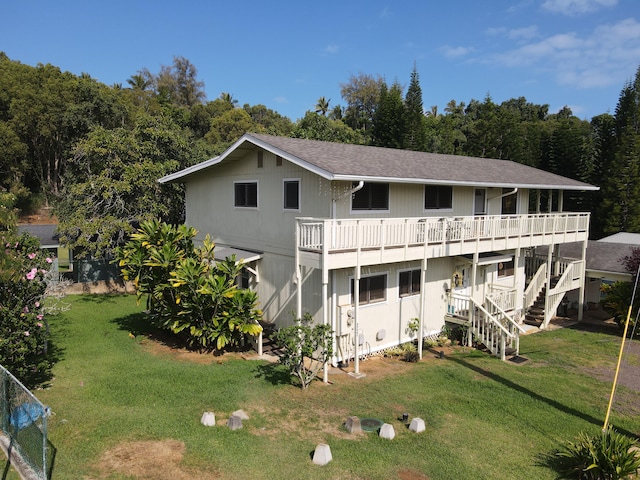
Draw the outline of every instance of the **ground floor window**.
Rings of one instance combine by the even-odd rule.
[[[497,268],[498,266],[498,277],[501,278],[511,276],[515,275],[514,274],[514,261],[513,259],[508,261],[498,263]]]
[[[386,273],[381,275],[374,275],[361,278],[359,282],[359,304],[362,305],[381,302],[386,300],[387,281],[387,277]],[[352,304],[355,304],[354,287],[354,278],[351,281],[351,298]]]
[[[399,272],[399,296],[404,297],[419,294],[421,289],[421,269],[416,269],[412,270],[403,271]]]

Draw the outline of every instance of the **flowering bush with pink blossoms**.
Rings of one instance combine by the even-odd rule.
[[[11,230],[0,233],[1,246],[0,251],[0,363],[8,369],[25,385],[34,386],[46,378],[52,362],[47,354],[48,330],[42,304],[46,286],[44,279],[50,267],[52,260],[47,254],[39,249],[38,239],[27,234],[17,236]]]

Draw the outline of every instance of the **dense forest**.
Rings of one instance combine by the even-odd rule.
[[[184,220],[184,205],[180,185],[160,186],[156,181],[159,177],[219,154],[245,132],[251,132],[490,158],[509,159],[600,186],[600,192],[565,196],[565,210],[592,211],[592,239],[620,231],[640,232],[640,72],[622,87],[614,115],[604,113],[587,120],[576,117],[568,107],[551,114],[548,105],[535,105],[520,97],[496,104],[488,94],[483,100],[471,99],[467,103],[450,100],[443,112],[423,106],[423,95],[416,66],[411,72],[406,90],[398,81],[388,84],[381,75],[355,74],[340,85],[344,105],[331,106],[325,97],[318,98],[316,108],[296,122],[263,105],[240,105],[231,93],[223,92],[215,100],[207,100],[195,66],[183,57],[175,57],[170,66],[162,66],[157,74],[143,68],[131,76],[124,85],[104,85],[87,74],[77,76],[48,64],[31,67],[0,53],[0,186],[1,198],[25,212],[45,206],[51,207],[58,217],[61,241],[95,256],[108,255],[140,221],[156,218],[175,224]]]

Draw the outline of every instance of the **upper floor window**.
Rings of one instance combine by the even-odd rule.
[[[384,211],[389,210],[389,183],[365,183],[363,188],[354,193],[352,199],[352,210],[379,210]]]
[[[299,184],[299,180],[284,180],[284,189],[283,194],[284,210],[299,210],[300,203],[299,192],[300,194]]]
[[[359,305],[382,302],[386,300],[387,278],[386,273],[381,275],[377,275],[362,277],[359,282]],[[351,297],[352,303],[355,303],[354,280],[353,278],[351,281]]]
[[[399,296],[402,297],[408,296],[415,295],[419,294],[421,289],[421,269],[415,269],[413,270],[401,271],[399,274]]]
[[[429,210],[434,209],[452,209],[452,186],[430,185],[425,185],[425,209]]]
[[[258,184],[256,180],[252,182],[234,182],[234,207],[242,207],[257,208],[258,204]]]

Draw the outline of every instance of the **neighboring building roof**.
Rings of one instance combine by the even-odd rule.
[[[55,232],[57,225],[53,224],[47,224],[43,225],[39,224],[23,224],[18,226],[18,232],[20,233],[26,232],[40,239],[41,248],[55,248],[59,246],[59,241],[58,236]]]
[[[365,181],[498,187],[515,188],[581,190],[599,190],[595,186],[511,161],[421,152],[275,136],[250,133],[243,136],[219,156],[161,178],[160,183],[182,181],[199,171],[227,161],[231,161],[246,154],[247,150],[259,147],[330,180]]]
[[[640,234],[638,233],[620,232],[604,238],[597,240],[601,242],[616,243],[620,243],[632,245],[640,246]]]
[[[629,274],[623,263],[624,257],[631,255],[633,250],[638,247],[637,245],[617,243],[612,243],[601,241],[593,241],[589,240],[587,245],[586,254],[586,270],[591,272],[592,276],[600,273],[604,274],[596,276],[606,276],[606,274],[622,275],[631,279],[631,274]],[[578,259],[582,258],[582,242],[573,242],[559,245],[559,257]],[[546,254],[547,250],[546,246],[536,248],[537,252]]]

